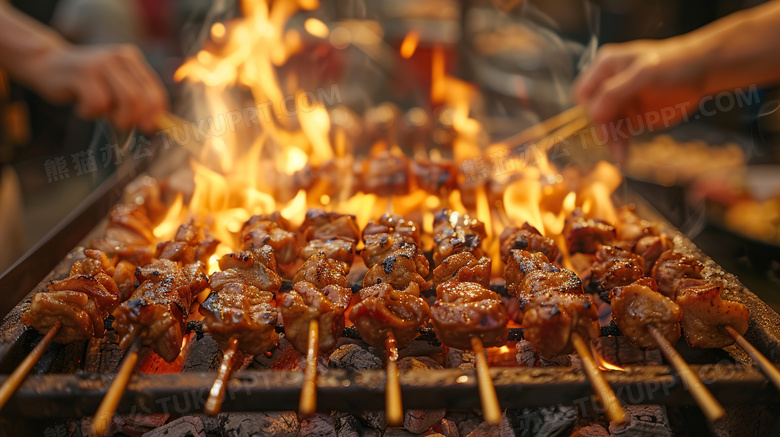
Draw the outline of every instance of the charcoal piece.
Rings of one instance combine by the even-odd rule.
[[[256,413],[223,413],[225,417],[223,424],[223,432],[226,437],[257,437],[262,436],[293,437],[297,435],[300,429],[300,424],[297,419],[296,413],[292,412],[258,412]]]
[[[345,344],[334,351],[330,356],[328,360],[328,366],[331,368],[342,368],[357,371],[369,369],[379,369],[384,367],[383,361],[378,357],[374,355],[366,349],[356,344]]]
[[[304,437],[335,437],[336,433],[331,415],[318,414],[308,419],[301,421],[301,425],[299,433],[299,436]]]
[[[186,416],[175,420],[161,427],[157,428],[152,431],[146,433],[141,437],[176,437],[180,436],[185,437],[206,437],[205,427],[200,417]]]
[[[539,358],[537,353],[529,341],[525,340],[521,340],[516,343],[516,348],[517,352],[516,359],[520,366],[532,367],[536,367],[538,363],[538,358]]]
[[[457,426],[455,422],[444,417],[440,423],[441,433],[446,437],[460,437],[459,431]]]
[[[509,422],[505,412],[502,416],[501,422],[497,425],[490,424],[486,422],[482,422],[478,427],[469,433],[466,437],[514,437],[515,433],[509,424]]]
[[[480,425],[483,421],[481,416],[475,412],[471,411],[448,411],[445,416],[446,419],[453,422],[457,428],[459,436],[466,436]]]
[[[190,342],[184,357],[182,367],[182,372],[209,371],[213,371],[217,369],[221,360],[221,355],[219,347],[216,341],[210,335],[206,335],[201,338]]]
[[[547,359],[540,356],[529,341],[525,340],[521,340],[516,343],[517,354],[516,359],[520,366],[535,367],[566,366],[572,366],[572,359],[570,355],[562,355]]]
[[[614,436],[637,437],[659,437],[672,435],[667,415],[664,407],[656,405],[629,405],[624,407],[628,421],[626,424],[622,425],[611,423],[609,427],[610,434]]]
[[[387,426],[387,423],[384,411],[365,411],[360,414],[360,417],[369,427],[380,430],[384,430]]]
[[[519,410],[508,410],[506,414],[509,424],[514,431],[516,436],[521,437],[550,437],[563,435],[574,426],[577,420],[577,414],[574,407],[559,405],[558,406],[534,408],[526,408]]]
[[[475,367],[475,356],[470,352],[452,348],[447,348],[447,367],[452,368],[458,368],[459,370],[466,371],[473,370]]]
[[[419,434],[427,431],[435,424],[441,421],[444,417],[446,413],[446,409],[416,409],[412,410],[406,410],[404,417],[404,428],[413,433]],[[398,361],[398,367],[400,372],[423,370],[433,370],[442,369],[442,366],[432,359],[428,357],[407,357]]]
[[[336,436],[339,437],[378,437],[382,434],[380,431],[370,428],[364,426],[358,418],[348,413],[337,412],[333,412],[331,416]]]
[[[568,437],[609,437],[609,433],[603,426],[599,425],[592,425],[583,427],[576,430]]]

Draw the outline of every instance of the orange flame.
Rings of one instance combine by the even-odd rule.
[[[401,44],[400,49],[400,54],[402,57],[407,59],[412,57],[418,45],[420,37],[420,33],[416,30],[411,30],[405,37]]]

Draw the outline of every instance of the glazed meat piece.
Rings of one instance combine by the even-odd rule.
[[[274,297],[273,293],[266,291],[262,291],[253,286],[238,282],[226,284],[218,290],[213,290],[209,296],[200,306],[200,313],[204,315],[203,327],[218,343],[224,351],[232,338],[236,338],[241,351],[246,354],[257,355],[265,352],[274,347],[278,340],[278,335],[275,331],[277,319],[277,310],[271,303]]]
[[[454,165],[413,160],[410,164],[410,170],[412,177],[412,190],[420,189],[430,194],[439,195],[443,189],[455,188],[457,171]]]
[[[121,304],[113,313],[115,320],[113,325],[119,337],[120,347],[126,349],[144,332],[140,345],[152,347],[157,354],[168,362],[174,361],[181,351],[185,323],[195,296],[209,286],[205,273],[205,265],[198,262],[183,267],[177,263],[166,259],[163,259],[137,269],[136,276],[140,284],[127,301]]]
[[[553,240],[544,236],[534,227],[525,222],[522,227],[508,227],[502,232],[500,237],[501,245],[500,251],[502,260],[506,263],[512,250],[522,250],[541,253],[549,260],[555,260],[558,255],[558,249]]]
[[[278,294],[278,309],[281,314],[285,328],[285,336],[297,351],[304,355],[307,353],[308,334],[310,321],[316,319],[319,325],[319,349],[324,352],[333,349],[345,326],[345,319],[344,314],[351,299],[351,289],[336,285],[327,285],[320,289],[315,284],[305,281],[295,282],[292,291]]]
[[[632,207],[622,207],[617,213],[617,221],[615,227],[617,240],[627,242],[634,244],[642,238],[649,236],[657,236],[659,232],[653,224],[643,219],[637,215]]]
[[[600,220],[587,218],[581,210],[577,210],[566,219],[564,230],[568,249],[570,253],[585,253],[592,254],[596,252],[601,245],[611,244],[616,238],[616,231],[612,226]]]
[[[631,284],[612,289],[610,293],[613,319],[623,334],[634,347],[654,349],[658,347],[647,326],[654,325],[666,339],[673,345],[680,339],[680,322],[683,317],[683,311],[679,305],[659,292],[655,281],[650,278],[643,278]]]
[[[25,325],[30,326],[45,334],[58,322],[62,323],[60,330],[54,337],[54,341],[61,343],[68,343],[79,340],[86,340],[95,337],[101,338],[105,330],[103,321],[108,314],[119,302],[118,290],[116,284],[110,275],[113,269],[105,255],[100,251],[88,249],[84,251],[86,258],[73,264],[69,276],[61,280],[54,281],[49,284],[48,291],[36,293],[33,297],[28,311],[23,314],[21,320]]]
[[[360,236],[360,232],[354,216],[336,213],[328,213],[320,209],[311,209],[306,212],[306,217],[300,229],[301,233],[307,242],[316,239],[326,240],[337,237],[342,237],[357,241]]]
[[[251,217],[243,226],[241,233],[242,248],[247,249],[254,249],[267,245],[273,248],[276,260],[279,264],[286,265],[292,263],[297,259],[298,249],[297,236],[289,228],[289,224],[279,213],[275,213],[269,216],[263,215],[256,215]]]
[[[556,272],[561,269],[551,263],[544,254],[537,252],[533,253],[523,250],[512,250],[509,257],[506,262],[505,273],[506,286],[509,293],[516,296],[523,290],[523,282],[526,276],[534,271],[541,270],[547,272]]]
[[[479,284],[486,288],[489,287],[491,276],[491,269],[492,263],[490,258],[484,257],[478,259],[472,254],[468,252],[464,252],[450,256],[444,260],[438,267],[434,268],[433,273],[434,277],[433,282],[435,286],[453,279],[459,282],[474,282]]]
[[[558,269],[553,271],[536,270],[526,275],[521,286],[515,288],[516,294],[522,310],[536,305],[540,305],[561,294],[584,295],[581,279],[574,272],[564,269]]]
[[[138,266],[126,260],[122,260],[117,263],[113,277],[115,283],[118,289],[119,297],[119,303],[127,300],[136,286],[135,271]]]
[[[158,179],[148,176],[142,176],[128,184],[124,191],[123,198],[123,203],[134,204],[143,206],[151,222],[156,223],[162,219],[167,209],[163,200],[163,191],[165,187]]]
[[[645,260],[645,271],[650,272],[653,268],[656,262],[665,251],[674,249],[674,245],[673,241],[663,236],[646,236],[639,239],[634,247],[634,252],[640,256]]]
[[[421,245],[420,234],[420,229],[418,225],[412,221],[403,219],[403,216],[396,214],[383,214],[378,221],[371,220],[363,230],[362,236],[365,242],[367,236],[375,235],[388,234],[392,235],[395,234],[404,237],[404,240],[419,246]]]
[[[395,251],[407,244],[415,245],[414,239],[397,234],[386,234],[388,233],[367,235],[364,234],[364,242],[365,246],[361,252],[361,256],[366,266],[370,268],[382,261]]]
[[[353,307],[349,315],[365,342],[376,347],[384,347],[388,332],[392,332],[397,342],[398,348],[403,348],[409,345],[413,339],[418,336],[418,328],[430,318],[430,310],[426,302],[419,295],[420,289],[414,282],[404,291],[394,290],[389,284],[383,283],[362,289],[360,293],[360,302]]]
[[[472,348],[470,339],[473,335],[480,337],[485,347],[503,346],[506,342],[508,333],[506,324],[508,319],[506,310],[497,294],[475,283],[464,283],[452,281],[437,286],[437,300],[431,309],[431,315],[438,339],[447,346],[463,350]]]
[[[409,160],[401,153],[396,154],[389,150],[383,150],[379,152],[373,153],[362,162],[358,164],[359,168],[357,172],[360,178],[360,187],[364,192],[376,194],[381,196],[402,195],[408,193],[410,184],[409,171]]]
[[[212,274],[210,280],[212,290],[218,290],[231,283],[239,283],[254,287],[260,290],[275,293],[281,288],[282,281],[276,272],[276,264],[273,249],[269,246],[262,246],[262,248],[227,254],[220,258],[219,263],[220,271]]]
[[[129,261],[136,265],[148,264],[152,259],[155,253],[154,244],[153,225],[148,217],[144,206],[135,204],[121,204],[112,208],[109,213],[108,222],[104,237],[90,242],[90,248],[100,250],[110,257]]]
[[[341,237],[335,237],[327,240],[322,240],[318,239],[312,240],[304,247],[300,251],[299,255],[301,259],[306,260],[320,253],[324,253],[327,258],[333,259],[347,264],[351,266],[355,256],[355,241],[353,240]]]
[[[548,358],[573,352],[571,341],[572,333],[576,332],[587,341],[600,335],[597,310],[589,295],[551,292],[543,299],[531,303],[525,307],[523,320],[524,338],[530,342],[541,356]]]
[[[704,266],[697,260],[694,257],[670,250],[668,250],[659,257],[654,266],[651,273],[658,285],[659,291],[669,298],[675,299],[675,292],[680,282],[685,278],[691,278],[698,279],[702,278],[702,271]]]
[[[293,283],[305,281],[314,284],[314,286],[320,289],[324,289],[327,285],[337,285],[344,288],[350,289],[351,285],[345,276],[349,273],[349,265],[343,262],[328,258],[324,253],[320,253],[309,258],[301,265],[293,279]]]
[[[74,291],[51,291],[47,292],[41,292],[34,295],[28,311],[22,315],[21,322],[32,327],[41,333],[46,333],[58,322],[63,323],[60,329],[53,340],[58,343],[66,344],[71,342],[87,340],[93,337],[102,337],[104,332],[103,319],[97,306],[85,293]]]
[[[408,244],[394,252],[379,263],[370,268],[366,274],[363,281],[363,287],[369,287],[373,285],[385,283],[396,289],[404,289],[412,283],[416,283],[422,290],[428,289],[428,285],[424,278],[429,274],[430,270],[429,263],[420,249],[414,245]]]
[[[682,310],[682,326],[687,342],[691,347],[708,348],[722,348],[734,343],[734,339],[727,333],[724,327],[728,325],[733,327],[739,334],[744,334],[748,330],[749,312],[745,306],[738,302],[726,301],[721,298],[721,284],[717,282],[712,282],[702,279],[684,279],[678,284],[676,301]]]
[[[596,252],[596,259],[592,266],[590,282],[590,287],[594,292],[598,293],[603,300],[608,301],[609,297],[609,291],[613,288],[630,284],[638,280],[644,276],[644,260],[639,256],[627,250],[621,249],[617,247],[604,245],[600,247]]]
[[[190,264],[195,262],[208,263],[208,259],[215,251],[220,241],[212,237],[209,232],[202,227],[189,222],[189,224],[183,224],[179,227],[173,240],[158,244],[156,257],[160,259],[166,259],[184,264]]]
[[[477,258],[481,258],[484,254],[481,247],[481,241],[486,238],[485,224],[468,215],[448,210],[442,210],[434,219],[434,247],[433,256],[434,264],[438,266],[448,257],[457,253],[470,252]]]

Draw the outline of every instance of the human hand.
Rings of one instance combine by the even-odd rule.
[[[595,124],[615,123],[619,120],[640,117],[646,129],[667,127],[687,116],[686,112],[693,109],[704,94],[703,80],[704,74],[701,59],[701,49],[693,42],[680,37],[664,40],[640,40],[627,43],[605,45],[599,51],[593,64],[576,79],[574,87],[575,100],[586,109]]]
[[[152,133],[156,128],[155,118],[168,108],[168,96],[162,83],[145,60],[139,49],[129,45],[91,46],[76,46],[66,45],[41,54],[30,61],[29,75],[26,80],[34,90],[48,100],[57,103],[75,102],[77,113],[86,119],[105,115],[117,128],[126,129],[137,125],[144,133]]]

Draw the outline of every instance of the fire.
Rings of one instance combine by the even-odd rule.
[[[308,18],[304,23],[304,27],[307,32],[314,36],[324,39],[328,38],[329,34],[329,29],[327,25],[320,20],[313,18]]]
[[[402,42],[400,48],[400,54],[402,57],[407,59],[412,57],[417,48],[419,41],[420,37],[420,33],[416,30],[411,30],[406,36]]]
[[[598,366],[601,370],[610,371],[618,371],[625,372],[626,370],[625,368],[618,366],[607,361],[599,354],[594,354]]]
[[[204,141],[196,159],[191,160],[194,188],[187,207],[180,196],[155,232],[157,239],[171,236],[180,222],[194,219],[206,225],[222,242],[208,266],[214,272],[217,259],[237,246],[237,238],[244,222],[253,215],[278,211],[296,227],[304,220],[306,209],[314,207],[354,214],[360,227],[390,210],[421,222],[425,249],[429,249],[435,211],[446,207],[484,221],[488,236],[482,245],[493,260],[499,259],[500,235],[504,228],[528,222],[561,245],[564,267],[571,265],[562,235],[566,218],[577,208],[594,217],[614,222],[615,210],[610,197],[621,181],[619,170],[607,163],[601,163],[588,173],[558,168],[548,160],[544,144],[528,146],[526,164],[510,175],[468,182],[462,173],[457,175],[458,188],[432,193],[419,189],[415,183],[406,191],[386,197],[364,191],[363,175],[356,171],[363,158],[355,156],[355,152],[372,148],[406,160],[393,133],[374,140],[376,144],[357,143],[357,137],[337,114],[314,100],[314,94],[300,88],[307,78],[290,73],[280,76],[281,68],[308,43],[301,35],[303,31],[340,50],[353,43],[371,57],[382,53],[384,31],[379,23],[368,20],[344,20],[330,27],[316,18],[306,18],[300,31],[286,24],[297,11],[318,8],[316,0],[241,0],[242,16],[224,23],[215,23],[209,27],[210,41],[175,72],[175,79],[193,86],[192,120],[219,119],[252,101],[258,109],[256,122],[248,129],[233,129]],[[487,144],[487,134],[472,112],[480,100],[476,87],[448,74],[445,52],[440,46],[432,49],[430,103],[451,130],[451,150],[415,148],[414,160],[459,166],[463,160],[492,156],[493,151],[508,150],[506,143]],[[420,43],[420,31],[411,30],[400,45],[399,57],[412,58]],[[422,121],[434,118],[419,107],[413,115]],[[495,261],[493,274],[500,275],[504,266]]]

